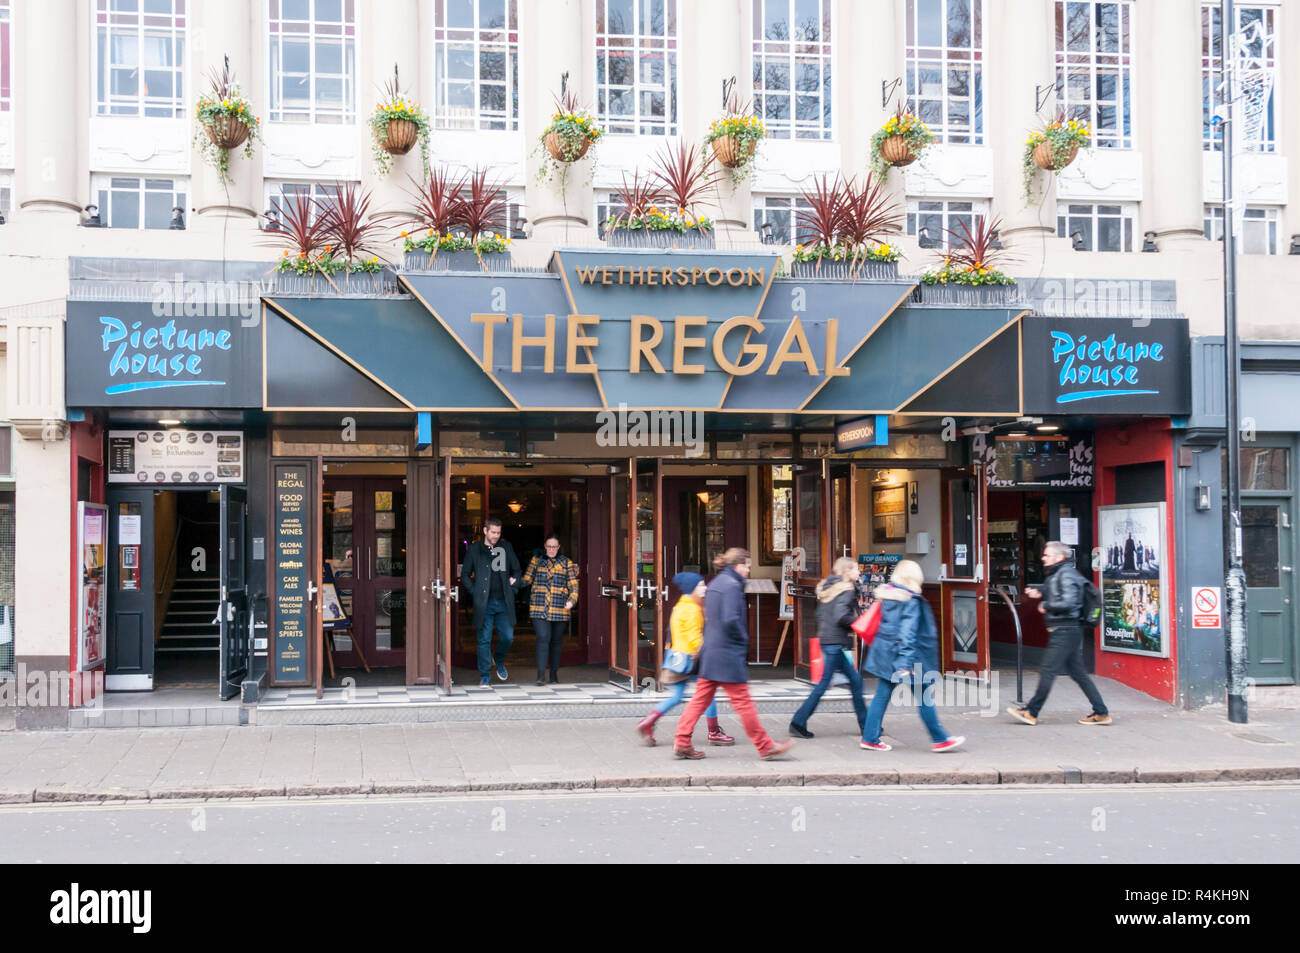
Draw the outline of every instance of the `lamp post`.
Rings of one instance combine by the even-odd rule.
[[[1239,408],[1240,354],[1237,333],[1236,296],[1236,255],[1234,230],[1233,145],[1237,130],[1236,82],[1234,56],[1230,41],[1235,23],[1234,0],[1222,0],[1221,25],[1221,62],[1225,117],[1221,142],[1223,157],[1224,289],[1226,388],[1225,405],[1226,471],[1225,536],[1228,553],[1225,583],[1225,640],[1228,720],[1244,724],[1248,719],[1245,691],[1246,635],[1245,614],[1246,590],[1244,573],[1240,481],[1240,413]]]

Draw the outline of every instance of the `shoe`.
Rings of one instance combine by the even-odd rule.
[[[944,741],[932,744],[932,752],[940,753],[955,750],[963,745],[965,740],[964,736],[951,736]]]
[[[490,678],[486,677],[481,677],[479,683],[479,688],[486,688],[491,687]]]
[[[789,733],[800,738],[807,739],[811,739],[816,736],[805,727],[798,724],[792,721],[789,725]]]
[[[640,722],[636,727],[637,734],[639,739],[646,746],[652,747],[656,745],[656,741],[654,735],[654,726],[660,716],[658,712],[652,711],[649,715]]]
[[[674,756],[679,759],[692,760],[697,760],[705,758],[705,753],[691,746],[686,748],[674,748]]]
[[[1011,706],[1006,709],[1006,713],[1022,723],[1033,726],[1037,724],[1037,717],[1032,714],[1026,709],[1018,708]]]
[[[1100,715],[1095,713],[1079,720],[1079,724],[1088,725],[1108,725],[1112,723],[1110,714]]]
[[[882,742],[871,743],[873,742],[862,741],[859,746],[864,749],[876,751],[888,751],[892,750],[892,746]]]
[[[558,684],[559,682],[558,674],[552,673],[549,680],[551,684]]]
[[[731,746],[735,744],[735,738],[728,735],[720,727],[708,730],[707,740],[710,745],[719,746]]]
[[[774,742],[772,748],[766,752],[759,755],[762,760],[771,760],[779,757],[787,753],[795,744],[794,739],[790,739],[780,742]]]
[[[508,673],[504,663],[499,663],[496,667],[496,675],[503,682],[508,680]]]
[[[536,686],[544,687],[546,685],[546,681],[542,678],[538,677],[535,682]]]

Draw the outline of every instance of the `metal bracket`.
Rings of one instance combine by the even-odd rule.
[[[881,101],[882,109],[887,107],[897,88],[901,84],[902,80],[900,76],[892,81],[885,80],[881,80],[882,97]]]
[[[1047,86],[1036,85],[1035,89],[1036,107],[1036,112],[1041,113],[1047,102],[1049,95],[1060,90],[1060,83],[1055,83]]]

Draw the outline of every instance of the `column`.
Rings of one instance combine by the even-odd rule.
[[[907,100],[906,84],[903,74],[903,30],[906,0],[890,0],[869,4],[840,1],[834,6],[833,41],[837,51],[852,51],[852,55],[840,55],[833,79],[835,138],[841,145],[842,167],[845,176],[863,177],[869,170],[872,137],[899,103]],[[904,190],[903,170],[893,170],[887,180],[890,192],[901,202]],[[889,106],[881,106],[882,82],[893,88]]]
[[[255,9],[253,0],[202,0],[194,5],[190,42],[191,60],[188,78],[193,92],[192,101],[210,90],[209,74],[212,70],[221,71],[226,56],[245,97],[265,128],[269,111],[263,79],[268,67],[264,28],[260,5]],[[193,146],[191,184],[195,214],[188,227],[201,230],[223,226],[226,219],[239,219],[255,224],[262,209],[262,152],[266,145],[259,141],[254,146],[254,159],[244,158],[242,146],[229,152],[230,184],[222,185],[214,169],[203,160],[197,146]]]
[[[1043,122],[1037,114],[1036,88],[1043,87],[1046,98],[1043,115],[1049,115],[1055,110],[1055,93],[1047,93],[1045,88],[1055,84],[1054,0],[985,0],[984,24],[988,33],[987,84],[985,98],[995,162],[995,193],[991,208],[993,217],[1002,217],[1001,239],[1009,245],[1055,238],[1056,176],[1039,172],[1033,199],[1026,200],[1021,161],[1026,137]]]
[[[581,104],[595,111],[594,78],[591,74],[591,41],[594,36],[594,7],[590,0],[550,0],[545,4],[521,4],[522,63],[526,75],[521,77],[521,122],[528,156],[526,194],[527,213],[533,227],[532,241],[553,245],[594,238],[592,193],[589,184],[592,160],[587,158],[571,164],[562,186],[560,176],[539,184],[536,177],[545,148],[536,150],[542,130],[548,125],[555,110],[554,98],[560,94],[561,75],[567,71],[569,88],[576,93]]]
[[[677,94],[680,136],[689,143],[697,144],[709,155],[713,148],[703,141],[710,123],[724,114],[723,83],[735,76],[734,94],[741,103],[752,100],[752,78],[745,53],[745,43],[750,31],[742,13],[750,5],[742,0],[715,0],[707,3],[679,2],[679,70]],[[718,164],[720,207],[717,211],[715,228],[719,237],[740,238],[752,230],[751,189],[749,179],[737,184],[727,169]]]
[[[1154,0],[1134,6],[1135,33],[1139,92],[1135,118],[1144,164],[1144,199],[1141,220],[1143,231],[1155,231],[1158,245],[1164,251],[1170,243],[1203,242],[1203,182],[1202,103],[1200,61],[1202,32],[1199,0]]]
[[[77,4],[69,0],[22,4],[14,11],[15,48],[15,208],[25,214],[56,215],[71,222],[77,221],[89,190],[89,183],[80,181],[79,168],[78,130],[86,126],[86,116],[72,106],[80,102],[77,85],[86,77],[86,57],[59,56],[54,51],[67,49],[70,39],[77,36]]]
[[[362,188],[373,187],[373,208],[401,209],[412,203],[406,192],[412,187],[408,176],[420,180],[424,175],[418,142],[406,156],[393,156],[389,173],[381,178],[372,158],[372,136],[368,121],[385,88],[393,80],[396,63],[402,95],[420,102],[431,119],[433,114],[432,101],[426,96],[421,67],[421,38],[426,35],[420,27],[420,0],[372,0],[362,12],[363,56],[358,68],[361,80],[358,84],[358,118],[364,140],[361,148]]]

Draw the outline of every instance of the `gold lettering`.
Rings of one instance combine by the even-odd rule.
[[[676,274],[677,284],[682,285],[688,284],[688,280],[690,273],[689,269],[682,267],[678,267],[676,270]]]
[[[642,267],[633,267],[628,266],[629,278],[629,284],[638,284],[642,283]]]
[[[659,272],[656,268],[651,267],[645,269],[645,283],[648,285],[657,285]]]
[[[514,315],[512,342],[512,362],[511,369],[513,373],[520,373],[522,369],[522,352],[524,347],[544,347],[544,371],[549,374],[554,372],[554,344],[555,314],[545,315],[545,331],[542,336],[528,337],[523,334],[523,315],[518,313]]]
[[[566,373],[596,373],[598,369],[595,363],[589,360],[579,363],[577,359],[577,348],[582,347],[595,347],[598,343],[598,337],[583,334],[582,330],[585,325],[599,323],[599,315],[589,315],[570,314],[567,319]]]
[[[699,280],[704,274],[704,269],[697,267],[693,267],[691,270],[691,285],[695,285],[698,284]]]
[[[825,365],[827,377],[849,376],[850,372],[847,367],[842,367],[836,356],[838,325],[838,319],[828,319],[826,337],[826,356]]]
[[[762,286],[766,284],[765,277],[765,269],[749,269],[747,275],[748,279],[748,283],[751,287],[756,284]]]
[[[706,344],[706,339],[702,337],[688,337],[685,332],[692,327],[703,327],[707,325],[707,316],[686,316],[678,315],[675,320],[673,374],[702,374],[706,370],[702,364],[685,364],[685,349],[690,348],[703,348]]]
[[[766,372],[767,375],[776,375],[783,363],[793,361],[804,363],[808,373],[816,377],[819,372],[799,316],[795,314]],[[791,345],[798,342],[797,353],[791,354]]]
[[[629,361],[629,373],[638,374],[641,370],[641,358],[645,358],[655,373],[664,374],[665,370],[653,350],[663,340],[663,327],[661,322],[654,317],[642,315],[631,315],[631,351]],[[652,337],[648,340],[643,340],[643,330],[646,326],[652,328]]]
[[[484,339],[482,367],[491,374],[492,370],[494,351],[494,333],[495,325],[507,321],[507,315],[502,314],[476,313],[471,315],[471,323],[482,323],[484,327]]]
[[[668,285],[674,284],[673,279],[673,269],[670,267],[662,267],[662,275],[661,284]]]
[[[612,281],[612,268],[606,266],[601,269],[602,273],[602,285],[610,285]]]
[[[734,287],[740,286],[744,284],[746,274],[744,269],[737,267],[728,270],[726,274],[726,279],[728,284]]]
[[[723,282],[724,278],[722,269],[716,268],[710,268],[705,271],[705,279],[708,285],[713,286],[718,286]],[[713,279],[716,274],[716,280]]]
[[[747,332],[746,339],[740,350],[740,358],[750,354],[754,358],[745,364],[732,363],[726,355],[724,349],[726,335],[736,328],[744,327],[761,334],[765,326],[755,317],[747,316],[736,316],[723,323],[715,334],[713,340],[713,351],[715,359],[720,368],[727,373],[740,376],[752,374],[758,369],[765,357],[767,348],[765,344],[748,342],[749,332]]]
[[[581,284],[590,284],[595,280],[597,274],[600,269],[592,268],[584,268],[580,266],[576,269]]]

